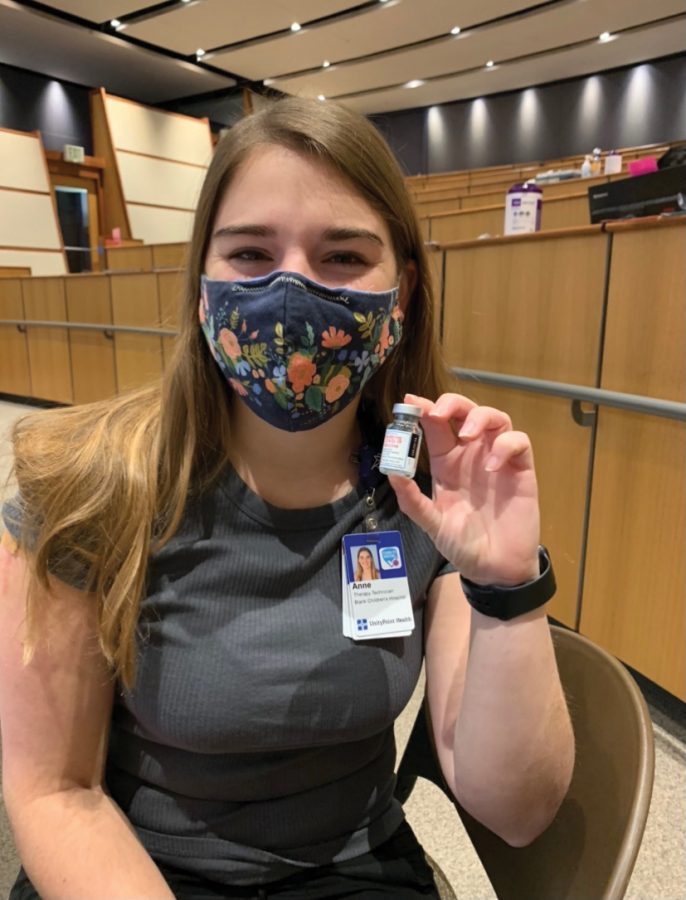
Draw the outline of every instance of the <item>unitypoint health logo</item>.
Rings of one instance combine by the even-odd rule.
[[[368,631],[368,620],[365,618],[362,619],[357,619],[356,622],[358,632],[363,631]]]

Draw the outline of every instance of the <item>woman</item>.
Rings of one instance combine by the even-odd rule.
[[[5,541],[0,586],[0,702],[6,803],[24,869],[11,898],[121,898],[437,896],[430,871],[393,795],[394,721],[412,694],[424,656],[437,752],[448,784],[467,810],[513,845],[527,844],[550,823],[567,789],[573,764],[573,743],[540,591],[538,511],[531,445],[504,414],[445,391],[434,331],[431,285],[419,229],[401,174],[384,142],[366,120],[335,105],[288,99],[242,121],[218,146],[198,203],[176,354],[161,385],[94,405],[39,413],[20,422],[13,435],[19,495],[3,512],[15,544]],[[371,529],[370,508],[382,530],[402,533],[415,627],[410,636],[358,642],[342,635],[340,549],[343,536]],[[372,464],[394,401],[404,398],[421,406],[431,477],[384,480]],[[490,615],[479,596],[494,598],[500,618]]]
[[[375,564],[371,551],[368,548],[364,547],[358,551],[357,558],[357,563],[355,573],[355,581],[371,581],[379,578],[379,572]]]

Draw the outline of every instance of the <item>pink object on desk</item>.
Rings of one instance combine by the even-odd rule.
[[[631,176],[644,175],[658,170],[657,158],[651,156],[632,161],[628,163],[628,171]]]

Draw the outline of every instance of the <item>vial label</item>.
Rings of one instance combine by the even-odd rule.
[[[412,432],[395,430],[389,427],[386,431],[379,468],[383,474],[395,473],[410,476],[415,475],[419,448],[419,435]]]

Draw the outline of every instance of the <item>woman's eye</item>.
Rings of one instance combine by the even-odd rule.
[[[267,253],[263,250],[250,248],[251,249],[244,249],[233,251],[229,254],[229,259],[249,262],[265,260],[269,258]]]
[[[349,252],[339,252],[330,255],[327,259],[327,262],[329,262],[340,265],[361,266],[366,266],[368,263],[364,258],[355,253]]]

